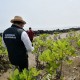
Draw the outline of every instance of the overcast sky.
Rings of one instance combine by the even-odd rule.
[[[22,16],[27,23],[24,28],[25,28],[26,31],[29,28],[27,27],[31,27],[35,30],[40,29],[48,30],[55,29],[61,28],[59,29],[67,28],[75,26],[80,26],[80,0],[0,0],[1,1],[0,4],[0,31],[2,31],[11,26],[10,20],[16,15]]]

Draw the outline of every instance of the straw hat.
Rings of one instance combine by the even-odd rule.
[[[13,19],[9,22],[14,23],[16,21],[22,22],[23,24],[27,24],[26,23],[23,19],[23,18],[19,16],[15,16],[14,19]]]

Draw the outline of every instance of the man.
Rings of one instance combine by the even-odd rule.
[[[33,41],[34,33],[31,28],[32,27],[30,27],[28,32],[27,32],[31,42]]]
[[[33,49],[31,42],[27,34],[24,30],[23,28],[26,23],[22,18],[23,17],[17,16],[15,16],[14,19],[11,20],[12,26],[4,31],[3,34],[3,42],[5,45],[7,49],[8,53],[9,59],[12,65],[18,66],[20,71],[21,71],[25,68],[28,69],[28,54],[26,54],[27,51],[27,53],[32,51]]]

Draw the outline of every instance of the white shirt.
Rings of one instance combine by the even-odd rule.
[[[25,46],[27,51],[30,52],[34,50],[34,47],[32,47],[32,44],[29,38],[27,33],[24,31],[23,31],[21,35],[21,39],[23,42]]]

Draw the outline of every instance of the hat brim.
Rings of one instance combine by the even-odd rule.
[[[13,19],[9,22],[14,23],[16,21],[18,21],[24,24],[25,24],[27,23],[23,20],[15,19]]]

